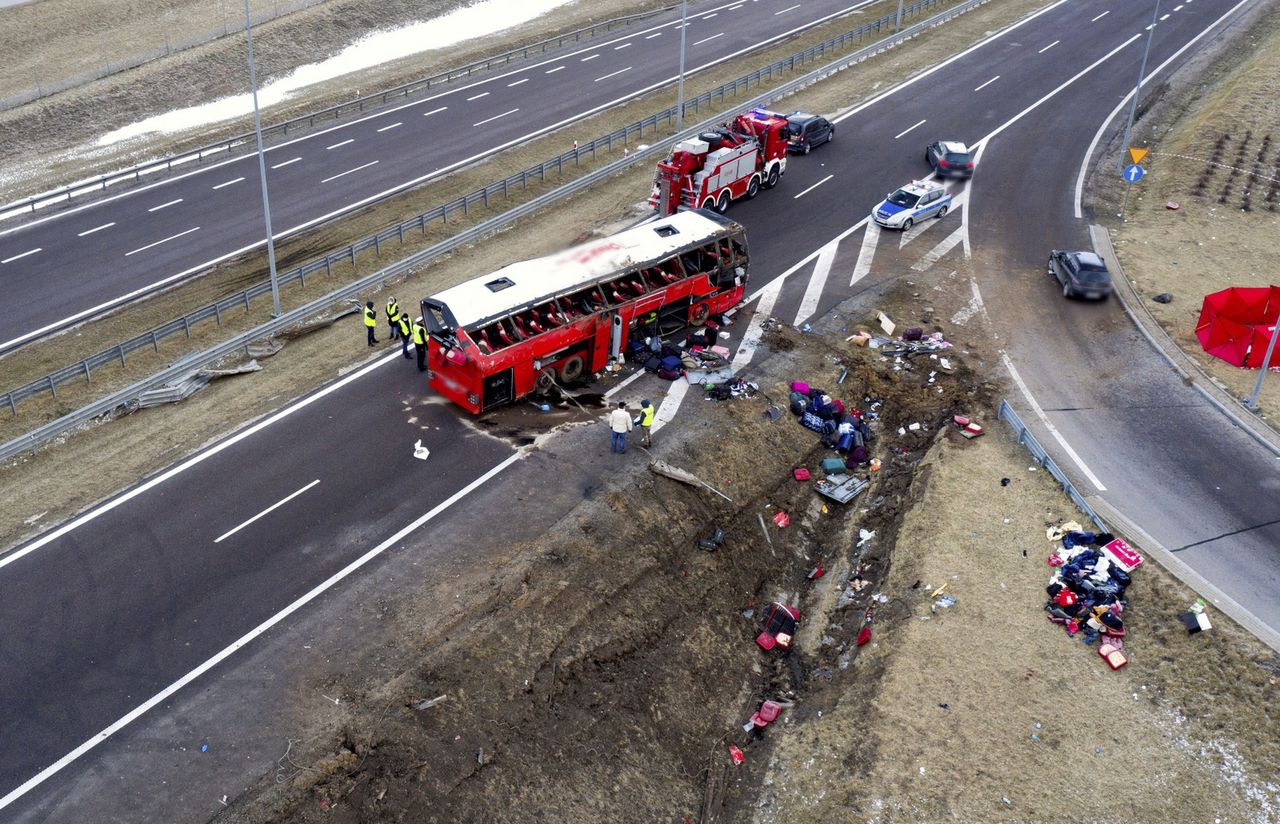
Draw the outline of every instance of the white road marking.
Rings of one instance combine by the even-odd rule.
[[[598,82],[612,78],[631,70],[631,66],[628,67],[597,78],[592,82]]]
[[[1184,5],[1179,5],[1175,7],[1174,7],[1173,11],[1176,12],[1182,9]]]
[[[1134,90],[1130,89],[1106,118],[1101,123],[1082,159],[1076,182],[1074,213],[1076,219],[1082,219],[1082,193],[1085,176],[1089,162],[1106,128],[1116,117],[1134,94]],[[1156,76],[1199,40],[1242,7],[1248,4],[1251,0],[1241,0],[1203,29],[1156,68],[1148,73],[1142,84],[1144,87]],[[1187,0],[1188,4],[1193,0]]]
[[[880,225],[873,222],[868,222],[851,277],[850,286],[854,285],[869,273],[880,235]]]
[[[629,42],[614,47],[614,51],[627,48],[633,45],[633,43]]]
[[[1108,15],[1111,12],[1108,10],[1100,14],[1093,18],[1092,18],[1090,22],[1095,22]]]
[[[200,230],[199,225],[192,228],[171,236],[147,245],[126,253],[125,256],[127,257],[154,247],[194,232]]]
[[[950,322],[954,325],[965,326],[974,315],[981,314],[984,321],[990,323],[985,308],[976,280],[971,278],[970,282],[972,297],[968,304],[957,311],[952,315]]]
[[[340,142],[326,147],[327,150],[331,150],[350,144],[354,142],[354,138],[350,138]]]
[[[448,107],[444,106],[432,110],[428,112],[423,113],[424,117],[430,116],[440,112],[446,111]]]
[[[1141,38],[1141,34],[1136,34],[1131,37],[1054,89],[1046,94],[993,131],[979,140],[978,143],[987,143],[1044,103],[1102,64],[1137,40]]]
[[[830,174],[799,193],[793,196],[793,199],[798,199],[819,186],[833,178],[834,174]]]
[[[973,91],[977,92],[999,79],[1000,79],[1000,75],[996,75],[987,81],[976,87]]]
[[[545,74],[550,74],[558,72],[563,70],[567,67],[565,65],[561,65],[546,71]]]
[[[645,37],[646,40],[655,38],[661,36],[663,32],[656,32]]]
[[[78,237],[84,237],[105,229],[116,225],[116,222],[109,222],[77,234]]]
[[[927,218],[915,223],[910,230],[899,233],[899,249],[901,249],[933,226],[937,225],[938,221],[932,218]],[[967,190],[963,190],[953,196],[947,212],[954,213],[963,209],[967,201]]]
[[[1146,27],[1145,27],[1144,31],[1150,31],[1154,28],[1156,24],[1150,24]]]
[[[519,111],[519,108],[513,108],[513,109],[491,117],[473,124],[473,127],[483,125]]]
[[[800,8],[800,4],[796,4],[785,9],[783,9],[774,13],[774,16],[780,15],[796,9]]]
[[[964,232],[963,227],[958,227],[951,234],[937,244],[916,263],[910,267],[915,271],[925,271],[932,267],[936,262],[962,242]]]
[[[400,122],[398,122],[376,129],[376,133],[381,133],[395,128],[400,126],[404,123]]]
[[[1061,41],[1056,39],[1055,41],[1046,46],[1038,51],[1038,54],[1042,54],[1057,45]]]
[[[355,572],[481,486],[505,470],[520,458],[519,453],[512,455],[345,567],[164,689],[85,741],[77,747],[0,799],[0,810],[5,808],[158,705],[254,640]],[[383,364],[400,355],[396,353],[384,359]],[[302,403],[310,403],[316,395]]]
[[[705,15],[702,19],[707,20],[708,20],[716,16],[717,16],[718,13],[710,13]]]
[[[971,259],[971,248],[969,228],[969,221],[971,210],[966,200],[970,199],[973,188],[972,179],[965,184],[963,195],[966,201],[965,206],[961,211],[961,227],[963,231],[963,249],[966,260]],[[980,141],[972,150],[972,161],[975,165],[975,168],[979,166],[981,157],[987,144]]]
[[[272,165],[270,168],[273,170],[285,167],[292,164],[300,161],[302,157],[296,157],[287,161],[277,164]]]
[[[523,78],[514,82],[507,84],[509,88],[523,84],[528,82],[530,78]]]
[[[757,294],[759,303],[739,346],[731,362],[731,369],[736,374],[751,361],[756,350],[762,342],[764,322],[770,315],[786,278],[785,273],[763,287]]]
[[[922,119],[917,123],[896,135],[895,135],[894,139],[898,139],[907,134],[927,121],[927,119]]]
[[[359,171],[377,164],[378,160],[372,161],[322,180],[321,183],[326,183],[337,179],[352,173]]]
[[[1171,15],[1168,13],[1166,13],[1159,18],[1159,21],[1163,21],[1168,19]]]
[[[467,102],[471,102],[482,98],[489,95],[491,93],[486,91],[486,92],[481,93],[474,96],[468,97],[466,99]]]
[[[601,54],[597,53],[581,58],[580,62],[586,62],[598,58]]]
[[[727,7],[727,11],[737,10],[742,7],[745,3],[738,3],[738,4]]]
[[[722,32],[715,35],[703,39],[695,42],[691,45],[696,46],[708,42],[723,36],[725,34]]]
[[[148,209],[148,212],[155,212],[176,204],[183,202],[182,197],[177,199],[173,200]]]
[[[26,252],[1,260],[0,259],[0,264],[3,264],[18,260],[42,251],[42,247],[37,247]]]
[[[669,390],[657,409],[652,426],[652,431],[657,432],[674,418],[682,401],[688,392],[690,385],[687,379],[679,378],[671,383]]]
[[[1015,368],[1007,353],[1001,351],[1001,357],[1007,368],[1035,413],[1050,433],[1085,476],[1095,487],[1100,492],[1107,491],[1105,487],[1086,465],[1057,429],[1048,419],[1044,412]]]
[[[795,319],[792,325],[799,326],[816,312],[822,294],[824,289],[839,246],[838,242],[833,242],[828,243],[819,250],[819,255]]]
[[[217,190],[234,184],[245,180],[245,177],[239,177],[213,186],[212,189]]]
[[[215,539],[214,543],[217,544],[263,517],[293,499],[304,493],[321,482],[317,479],[287,496],[271,506]]]

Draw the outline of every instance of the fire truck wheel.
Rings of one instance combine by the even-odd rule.
[[[560,368],[560,379],[565,382],[570,382],[576,380],[582,376],[584,369],[584,361],[581,355],[575,355],[565,361]]]
[[[538,374],[535,380],[535,391],[542,394],[548,393],[556,383],[556,376],[554,367],[544,367]]]
[[[721,214],[726,213],[729,205],[730,199],[729,192],[725,190],[720,193],[717,199],[715,206],[715,211]]]
[[[779,181],[780,175],[777,165],[775,165],[770,170],[767,178],[764,184],[764,188],[771,189],[776,186]]]
[[[756,175],[751,178],[745,195],[746,199],[752,199],[756,197],[760,190],[760,179],[758,175]]]
[[[702,326],[708,319],[710,312],[709,305],[705,303],[701,303],[693,308],[690,318],[690,323],[695,326]]]
[[[701,208],[710,210],[714,210],[716,207],[716,202],[714,197],[707,197],[701,205]]]

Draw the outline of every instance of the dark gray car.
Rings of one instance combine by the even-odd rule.
[[[1048,273],[1055,277],[1062,286],[1064,297],[1080,297],[1091,299],[1104,300],[1109,297],[1113,289],[1111,277],[1104,262],[1096,253],[1089,251],[1077,251],[1053,250],[1050,254],[1047,265]]]
[[[820,116],[796,111],[787,116],[790,132],[788,147],[788,152],[807,154],[816,146],[828,142],[834,138],[835,126],[828,120]]]

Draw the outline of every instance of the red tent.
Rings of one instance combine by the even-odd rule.
[[[1264,287],[1233,287],[1205,296],[1195,332],[1205,351],[1236,366],[1257,368],[1265,354],[1271,336],[1274,332],[1280,310],[1280,286]],[[1280,366],[1280,340],[1269,365]]]

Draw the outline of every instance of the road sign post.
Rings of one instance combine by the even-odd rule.
[[[1142,179],[1145,174],[1145,169],[1136,162],[1135,162],[1123,168],[1122,175],[1127,184],[1121,210],[1118,216],[1123,224],[1125,217],[1125,212],[1127,208],[1127,203],[1132,185]],[[1146,149],[1142,150],[1130,150],[1131,156],[1142,157],[1146,155]]]

